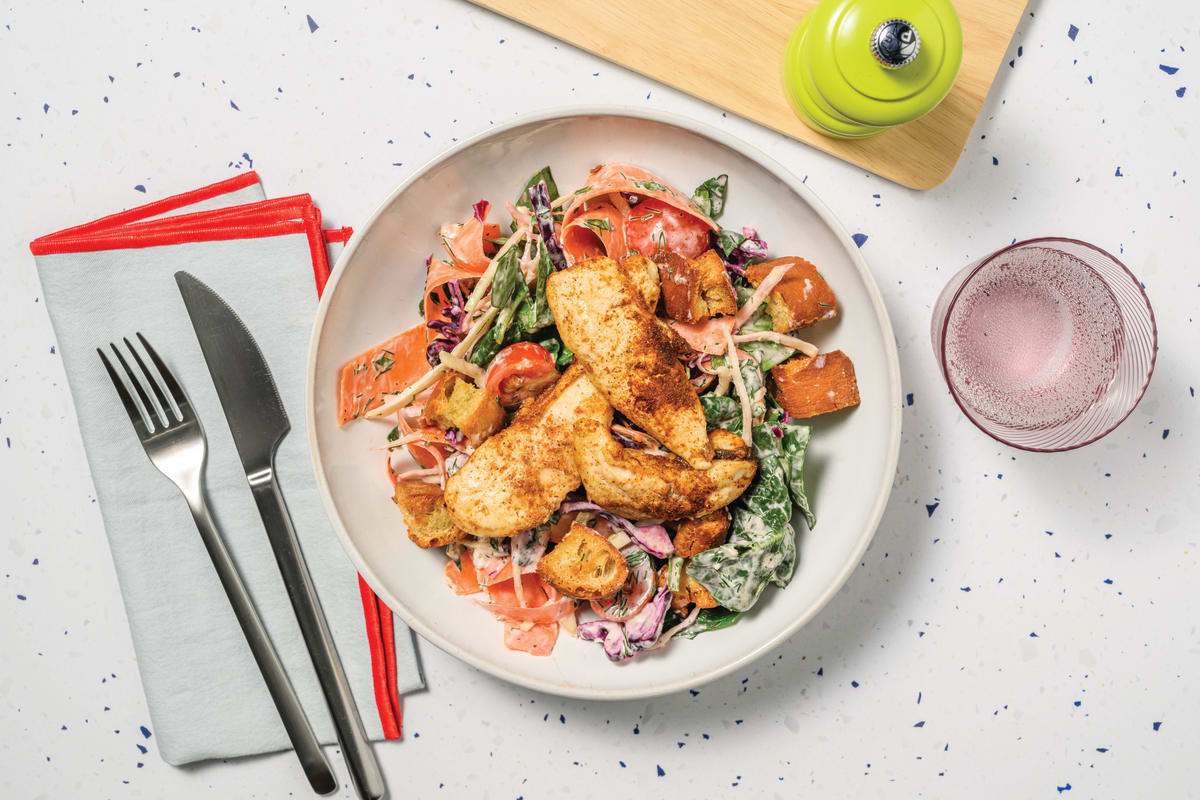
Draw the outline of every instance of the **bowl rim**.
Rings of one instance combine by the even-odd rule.
[[[1105,437],[1117,429],[1132,414],[1146,393],[1155,369],[1158,351],[1158,336],[1156,316],[1144,286],[1123,261],[1097,245],[1082,240],[1064,236],[1043,236],[1013,242],[980,259],[976,265],[967,267],[970,271],[956,289],[947,306],[941,323],[934,357],[939,363],[939,370],[953,400],[967,419],[988,436],[1006,446],[1033,453],[1052,453],[1067,452],[1087,446]],[[957,302],[977,274],[996,259],[1014,250],[1033,245],[1067,243],[1091,249],[1113,262],[1123,271],[1140,294],[1149,315],[1150,333],[1150,360],[1141,386],[1129,407],[1114,423],[1103,431],[1079,442],[1057,447],[1038,447],[1012,442],[985,427],[975,416],[978,412],[971,410],[955,389],[949,375],[946,353],[950,317]]]
[[[892,403],[883,483],[876,493],[868,519],[835,577],[804,611],[765,639],[723,665],[701,673],[644,686],[613,689],[599,689],[555,683],[525,675],[465,651],[414,615],[389,591],[355,547],[335,507],[317,443],[315,407],[316,361],[326,317],[347,262],[353,258],[365,235],[396,198],[430,170],[468,148],[494,136],[527,125],[583,116],[621,116],[665,124],[703,136],[756,162],[801,197],[838,238],[865,285],[884,335],[888,387],[901,388],[900,369],[894,330],[879,288],[859,249],[843,225],[821,199],[788,169],[752,144],[701,121],[671,112],[623,105],[585,104],[552,108],[520,116],[462,140],[429,159],[403,180],[355,231],[338,258],[319,303],[310,340],[306,374],[305,418],[310,456],[326,514],[346,554],[367,584],[413,631],[453,657],[487,673],[520,686],[558,696],[594,700],[629,700],[672,694],[716,680],[760,658],[810,621],[839,591],[858,564],[878,528],[891,493],[901,440],[901,403]]]

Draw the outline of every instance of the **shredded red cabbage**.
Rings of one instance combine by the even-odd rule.
[[[651,648],[660,637],[671,595],[669,588],[664,585],[641,610],[624,622],[619,622],[602,619],[578,623],[577,632],[580,638],[586,641],[601,641],[606,655],[611,661],[618,662],[634,656],[640,651]]]
[[[441,362],[439,353],[452,351],[457,343],[444,338],[438,338],[431,341],[426,350],[426,359],[431,366],[438,366]]]
[[[648,648],[656,641],[661,633],[671,593],[668,587],[664,585],[658,591],[652,600],[635,615],[624,623],[625,631],[631,648],[635,651]]]
[[[740,277],[746,277],[744,268],[749,262],[767,257],[767,243],[757,235],[757,231],[751,227],[743,227],[742,232],[743,240],[735,247],[729,251],[728,256],[725,260],[726,266],[729,271]]]
[[[427,346],[426,357],[431,366],[437,366],[440,362],[440,353],[452,350],[464,337],[462,326],[466,316],[465,309],[465,300],[458,278],[448,281],[443,287],[449,303],[441,309],[440,315],[446,319],[435,319],[426,321],[426,326],[439,335]]]
[[[540,237],[546,247],[547,253],[555,270],[559,271],[567,268],[568,264],[560,242],[555,234],[553,214],[546,182],[542,180],[530,186],[527,191],[533,210]]]
[[[640,548],[649,554],[658,558],[666,558],[674,553],[674,546],[669,534],[663,526],[655,524],[638,526],[626,518],[615,514],[590,501],[566,501],[560,507],[560,513],[568,513],[580,511],[591,511],[623,529]]]
[[[489,201],[482,199],[473,205],[474,218],[483,223],[485,221],[491,205]]]
[[[642,445],[631,438],[615,431],[612,431],[611,434],[615,440],[619,442],[624,448],[642,449]]]
[[[622,623],[601,619],[578,623],[577,628],[578,637],[586,641],[601,641],[607,656],[611,661],[618,662],[634,655],[634,651],[631,647]]]

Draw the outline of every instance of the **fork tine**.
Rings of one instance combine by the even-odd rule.
[[[181,414],[185,420],[190,414],[190,406],[187,396],[180,385],[155,350],[141,333],[137,331],[136,335],[151,360],[154,364],[167,387]]]
[[[110,342],[110,347],[118,360],[136,391],[146,411],[146,416],[151,424],[151,428],[157,427],[166,428],[166,422],[160,422],[155,416],[155,407],[118,348]]]
[[[97,352],[116,390],[118,395],[139,435],[144,435],[148,430],[146,423],[136,403],[128,392],[119,376],[102,350],[97,348]]]
[[[123,341],[137,364],[158,401],[165,427],[170,427],[175,421],[172,408],[160,385],[149,370],[139,354],[127,337],[123,337]]]

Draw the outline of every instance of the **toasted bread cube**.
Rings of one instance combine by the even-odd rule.
[[[683,576],[684,580],[684,584],[689,602],[693,603],[701,609],[712,608],[717,607],[719,604],[706,588],[686,573],[687,564],[685,564]]]
[[[664,259],[658,262],[659,281],[666,314],[669,318],[686,323],[696,323],[720,314],[737,314],[737,301],[730,279],[720,258],[714,250],[709,250],[696,259],[687,260],[673,252],[667,253]]]
[[[538,561],[537,573],[542,580],[566,596],[580,599],[597,600],[612,596],[623,586],[628,577],[628,567],[624,557],[608,539],[590,528],[574,522],[565,538]]]
[[[737,301],[730,277],[722,260],[715,250],[709,249],[697,258],[690,261],[690,265],[699,275],[701,296],[706,307],[706,316],[733,315],[737,313]]]
[[[455,526],[444,503],[442,490],[439,486],[416,481],[401,481],[396,484],[393,500],[401,510],[411,540],[422,548],[440,547],[466,538],[467,534]]]
[[[706,588],[686,573],[690,559],[683,564],[679,586],[679,590],[672,593],[671,606],[676,612],[686,614],[688,606],[694,603],[700,609],[717,607],[719,604]],[[658,585],[665,585],[668,566],[664,564],[658,574]]]
[[[476,387],[458,373],[449,372],[436,383],[422,414],[427,420],[444,428],[455,428],[462,432],[473,446],[478,446],[491,435],[499,431],[505,423],[505,413],[496,396]]]
[[[772,369],[771,373],[777,388],[776,400],[792,417],[807,418],[860,404],[860,399],[853,365],[849,357],[840,351],[833,351],[812,357],[797,355]]]
[[[673,541],[676,555],[688,558],[724,543],[731,523],[731,518],[727,509],[722,508],[703,516],[681,520],[676,525]]]
[[[792,265],[778,285],[769,294],[766,301],[767,311],[771,318],[775,332],[784,333],[836,317],[837,307],[835,295],[813,264],[799,257],[784,257],[746,267],[746,276],[750,283],[757,287],[774,268],[786,264]]]

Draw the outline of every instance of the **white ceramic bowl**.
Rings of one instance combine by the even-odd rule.
[[[509,681],[553,694],[598,699],[647,697],[682,690],[719,677],[766,653],[813,617],[844,583],[866,548],[880,520],[893,481],[900,439],[900,377],[894,337],[881,297],[857,247],[823,203],[782,166],[744,142],[698,122],[658,112],[618,108],[586,108],[537,114],[491,129],[450,149],[402,183],[355,233],[338,262],[321,301],[309,354],[307,425],[316,474],[330,518],[350,558],[374,591],[419,635],[466,662]],[[768,587],[753,610],[732,627],[698,636],[621,664],[609,663],[598,644],[561,636],[551,657],[536,657],[503,648],[501,622],[445,587],[442,550],[423,551],[409,542],[377,449],[392,422],[360,421],[339,429],[335,423],[337,371],[344,362],[368,347],[416,323],[426,255],[439,250],[435,233],[443,222],[465,219],[473,202],[485,197],[501,210],[532,172],[549,163],[562,190],[582,184],[590,167],[612,159],[640,164],[685,191],[714,174],[729,174],[729,196],[722,222],[727,226],[755,225],[774,255],[802,255],[817,265],[839,298],[841,318],[805,331],[804,336],[825,349],[843,349],[854,361],[862,399],[859,408],[817,419],[805,475],[819,524],[809,533],[798,516],[799,560],[793,581],[784,589]]]

